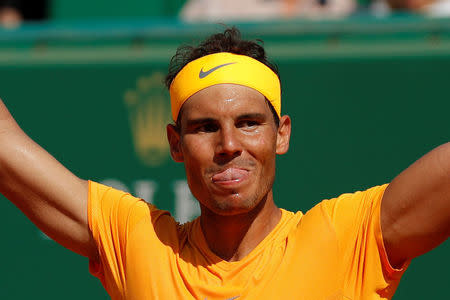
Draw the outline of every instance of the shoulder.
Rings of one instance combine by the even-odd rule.
[[[383,185],[375,186],[368,189],[362,191],[358,191],[351,193],[344,193],[337,197],[323,200],[313,208],[309,211],[320,210],[332,219],[339,216],[349,216],[360,213],[364,210],[369,209],[375,209],[381,202],[384,192],[389,184],[385,184]]]
[[[302,223],[305,225],[309,224],[313,227],[321,227],[325,228],[329,231],[335,232],[338,236],[355,230],[360,226],[366,226],[374,220],[379,221],[379,210],[382,198],[387,184],[375,186],[363,191],[357,191],[353,193],[344,193],[337,197],[323,200],[308,211],[302,219]]]
[[[177,223],[168,211],[158,209],[157,207],[143,200],[123,191],[95,182],[89,180],[89,189],[88,212],[89,221],[91,228],[95,226],[120,228],[124,231],[130,232],[134,227],[143,222],[153,226],[168,230],[179,227]]]

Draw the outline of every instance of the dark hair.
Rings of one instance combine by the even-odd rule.
[[[265,50],[262,45],[264,43],[260,40],[253,41],[249,40],[243,40],[241,37],[241,33],[236,27],[226,28],[223,33],[214,34],[205,40],[196,47],[192,46],[182,46],[177,49],[176,53],[170,61],[168,73],[165,79],[165,86],[169,89],[172,82],[181,69],[190,62],[207,55],[222,52],[226,52],[248,56],[261,62],[267,66],[280,78],[277,66],[268,61]],[[267,102],[274,116],[274,119],[277,126],[279,125],[279,117],[271,103],[266,99]]]

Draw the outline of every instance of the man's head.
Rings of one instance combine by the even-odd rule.
[[[271,103],[278,104],[280,99],[274,101],[275,96],[280,94],[279,79],[276,68],[267,61],[264,49],[257,43],[240,39],[239,31],[233,28],[212,36],[196,48],[186,47],[179,49],[172,61],[166,83],[173,97],[192,87],[185,82],[177,83],[192,66],[210,57],[220,58],[223,52],[239,54],[238,61],[252,70],[254,75],[247,77],[241,75],[248,70],[244,67],[234,76],[225,69],[216,72],[225,75],[225,80],[209,86],[201,86],[179,104],[172,102],[173,116],[176,124],[167,126],[167,130],[172,156],[176,162],[184,162],[189,186],[193,194],[200,202],[202,210],[206,209],[220,215],[231,215],[248,212],[254,208],[267,196],[272,197],[271,191],[275,175],[275,154],[283,154],[288,150],[290,131],[290,120],[288,116],[279,117],[280,110],[273,107]],[[203,70],[196,66],[196,75],[201,77]],[[222,69],[235,62],[224,64],[214,62],[213,66],[225,65]],[[256,75],[264,80],[255,83],[252,79]],[[174,83],[183,87],[175,86],[179,89],[178,94],[173,93]],[[210,66],[203,71],[206,73],[211,70]],[[228,77],[232,83],[227,83]]]
[[[176,53],[172,58],[169,66],[169,70],[165,80],[166,87],[170,90],[172,84],[174,80],[183,68],[190,63],[208,55],[219,53],[229,53],[241,55],[252,58],[260,62],[267,67],[278,77],[278,81],[280,81],[280,77],[276,66],[268,61],[264,48],[260,45],[261,41],[256,42],[242,39],[240,32],[237,28],[233,27],[228,29],[227,29],[222,33],[214,34],[204,41],[197,47],[189,46],[183,46],[178,48]],[[274,120],[278,126],[279,120],[279,116],[270,101],[266,99],[268,104],[274,115]],[[179,125],[180,118],[176,118],[175,122]],[[280,88],[280,97],[281,95],[281,86]]]

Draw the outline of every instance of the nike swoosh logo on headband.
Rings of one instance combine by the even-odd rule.
[[[220,68],[228,65],[235,64],[235,62],[231,62],[233,63],[227,63],[214,67],[211,69],[207,71],[203,71],[203,67],[200,71],[199,76],[200,79],[202,79],[204,78],[213,72]]]

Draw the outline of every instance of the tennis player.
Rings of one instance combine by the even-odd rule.
[[[121,191],[75,176],[29,138],[17,125],[2,102],[0,102],[0,191],[29,217],[46,234],[62,245],[90,259],[90,272],[100,280],[112,299],[260,299],[390,299],[411,259],[432,249],[447,239],[450,231],[450,142],[431,151],[400,174],[390,183],[321,202],[305,214],[281,209],[276,206],[272,187],[275,175],[275,157],[288,151],[292,120],[281,112],[281,88],[276,68],[267,61],[265,51],[259,44],[241,39],[237,29],[228,29],[223,33],[213,35],[199,46],[180,49],[172,60],[167,81],[171,97],[173,123],[166,127],[173,160],[184,163],[190,189],[200,203],[201,217],[181,226],[165,211]],[[298,189],[292,187],[292,197],[301,197]]]

